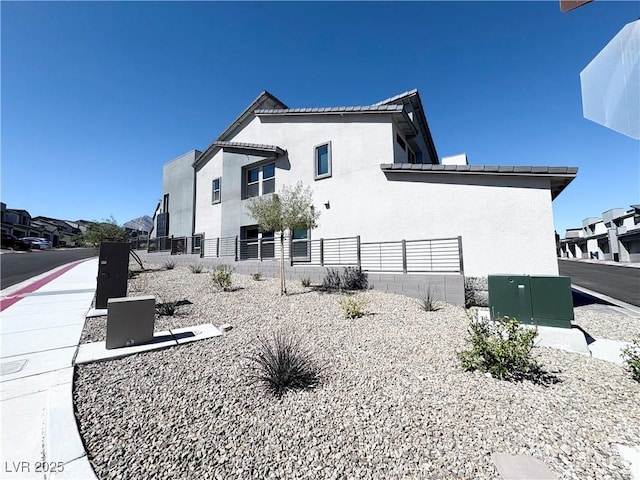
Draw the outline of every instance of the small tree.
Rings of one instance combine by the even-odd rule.
[[[284,236],[287,229],[291,235],[294,230],[304,230],[316,228],[320,212],[314,210],[311,189],[303,186],[302,182],[298,182],[295,186],[290,188],[285,186],[280,194],[275,194],[268,196],[252,198],[246,206],[249,212],[263,230],[268,231],[280,232],[280,295],[286,294],[284,258]]]
[[[126,241],[128,236],[124,228],[120,227],[112,216],[109,220],[106,219],[101,222],[93,222],[89,224],[86,231],[82,236],[82,242],[93,247],[99,247],[100,243],[104,241]]]

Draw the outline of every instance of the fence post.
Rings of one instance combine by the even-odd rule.
[[[260,261],[262,261],[262,239],[260,238],[259,237],[257,246],[258,250],[257,253],[259,262]]]
[[[356,238],[357,244],[357,264],[358,268],[361,268],[361,240],[359,234]]]
[[[219,257],[220,245],[220,237],[217,237],[216,240],[216,257]]]
[[[235,259],[236,263],[238,261],[238,257],[239,243],[238,237],[236,234],[235,241]]]
[[[290,262],[290,266],[292,266],[294,265],[293,246],[293,236],[291,233],[291,235],[289,238],[289,252]]]
[[[323,266],[324,266],[324,240],[322,237],[320,240],[320,265]]]
[[[462,240],[461,236],[457,236],[458,240],[459,260],[459,266],[460,274],[464,276],[463,256],[462,244]]]
[[[200,257],[203,258],[204,258],[205,248],[205,235],[201,235],[200,238]]]
[[[406,240],[403,239],[401,242],[402,248],[402,261],[403,273],[407,275],[407,266],[406,247]]]

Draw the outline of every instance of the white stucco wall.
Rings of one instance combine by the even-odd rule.
[[[275,145],[287,150],[287,168],[276,168],[276,191],[280,191],[283,185],[292,185],[300,180],[314,190],[315,207],[321,211],[318,228],[311,233],[312,239],[361,235],[362,242],[371,241],[411,240],[462,236],[465,274],[475,276],[497,273],[541,274],[558,275],[549,179],[542,177],[496,177],[453,174],[386,174],[380,170],[380,164],[393,163],[396,141],[390,116],[375,115],[351,117],[347,116],[341,118],[328,116],[286,117],[286,123],[280,118],[266,117],[254,119],[231,141]],[[197,174],[196,213],[196,232],[204,232],[208,239],[220,236],[221,226],[220,205],[211,205],[211,180],[222,175],[222,150],[216,157],[205,163]],[[314,181],[314,146],[328,141],[332,141],[332,177]],[[323,207],[329,201],[330,209]],[[221,186],[225,189],[225,177]]]
[[[169,236],[192,236],[193,222],[194,188],[194,172],[192,166],[195,159],[201,152],[193,150],[168,162],[163,165],[163,196],[169,193]]]

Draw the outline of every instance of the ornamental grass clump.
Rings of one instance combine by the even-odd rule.
[[[188,266],[190,267],[189,268],[192,273],[197,274],[201,273],[203,270],[203,268],[201,264],[192,264]]]
[[[477,370],[488,373],[492,376],[503,380],[516,381],[525,379],[534,380],[539,380],[543,373],[540,366],[531,354],[537,334],[537,330],[521,326],[515,318],[504,317],[495,321],[472,319],[468,332],[471,337],[467,340],[472,348],[457,353],[463,369],[467,371],[473,371]]]
[[[178,301],[170,301],[166,302],[158,303],[155,305],[156,313],[160,316],[174,316],[176,312],[178,305]]]
[[[420,300],[419,304],[422,310],[426,312],[434,312],[440,310],[440,307],[434,299],[432,292],[430,287],[428,287],[425,293],[420,292]]]
[[[332,268],[328,270],[323,281],[322,289],[329,290],[344,290],[348,291],[359,290],[364,290],[368,289],[368,274],[359,267],[345,267],[342,274],[337,270]]]
[[[231,290],[232,282],[232,273],[234,270],[232,266],[222,264],[221,265],[217,265],[211,273],[212,280],[216,288],[223,291],[227,291]]]
[[[624,361],[628,369],[631,373],[634,380],[640,382],[640,335],[632,339],[632,345],[623,349],[622,354]]]
[[[165,270],[172,270],[174,269],[176,265],[174,261],[169,260],[164,263]]]
[[[251,365],[251,371],[250,375],[254,383],[258,382],[262,384],[268,392],[279,398],[287,392],[293,390],[303,390],[313,388],[318,385],[323,367],[315,356],[304,342],[294,335],[278,331],[269,339],[262,337],[258,337],[258,345],[256,350],[247,357]]]
[[[257,281],[261,281],[262,279],[262,274],[260,272],[256,272],[251,275],[253,279],[253,280]]]

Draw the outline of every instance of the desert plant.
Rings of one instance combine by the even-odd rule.
[[[472,319],[468,330],[470,335],[468,342],[472,348],[457,353],[463,369],[467,371],[473,371],[477,370],[488,373],[500,379],[509,380],[535,379],[541,375],[542,371],[536,360],[531,355],[537,333],[537,329],[522,327],[515,318],[504,317],[496,321]]]
[[[632,345],[623,349],[622,352],[623,359],[631,373],[633,378],[640,383],[640,336],[632,338]]]
[[[330,290],[366,290],[368,287],[368,274],[359,267],[345,267],[341,275],[338,270],[332,268],[328,270],[324,278],[322,288]]]
[[[164,263],[164,265],[165,269],[170,270],[174,269],[176,265],[174,261],[168,260]]]
[[[486,277],[465,277],[464,281],[465,303],[465,308],[470,308],[475,306],[480,307],[488,307],[488,285]]]
[[[440,310],[440,308],[437,303],[433,298],[433,295],[430,287],[427,287],[426,293],[419,291],[420,296],[420,300],[419,304],[422,310],[426,312],[432,312]]]
[[[366,290],[368,287],[368,274],[362,271],[361,267],[346,267],[343,271],[341,279],[341,288],[344,290]]]
[[[213,283],[219,290],[228,291],[231,289],[232,283],[232,273],[234,270],[232,266],[221,264],[215,267],[211,274]]]
[[[343,297],[340,301],[340,306],[343,317],[348,319],[352,319],[359,318],[365,315],[366,313],[365,309],[366,305],[366,301],[364,299],[356,297]]]
[[[254,281],[260,281],[262,278],[262,274],[260,272],[256,272],[251,275]]]
[[[156,303],[155,307],[156,309],[156,313],[161,316],[174,316],[176,312],[179,302],[173,301],[166,302]]]
[[[323,367],[306,345],[299,338],[278,330],[269,341],[263,337],[258,337],[258,349],[247,357],[251,364],[251,376],[254,381],[261,382],[268,391],[279,398],[288,391],[292,390],[313,388],[318,384]]]
[[[309,277],[304,277],[301,279],[301,283],[302,287],[310,287],[311,283],[311,281]]]
[[[339,271],[337,269],[329,268],[323,280],[322,288],[330,290],[336,290],[340,289],[341,280]]]
[[[189,268],[192,273],[197,274],[201,273],[203,270],[203,268],[201,264],[191,264],[193,265],[189,265]]]

